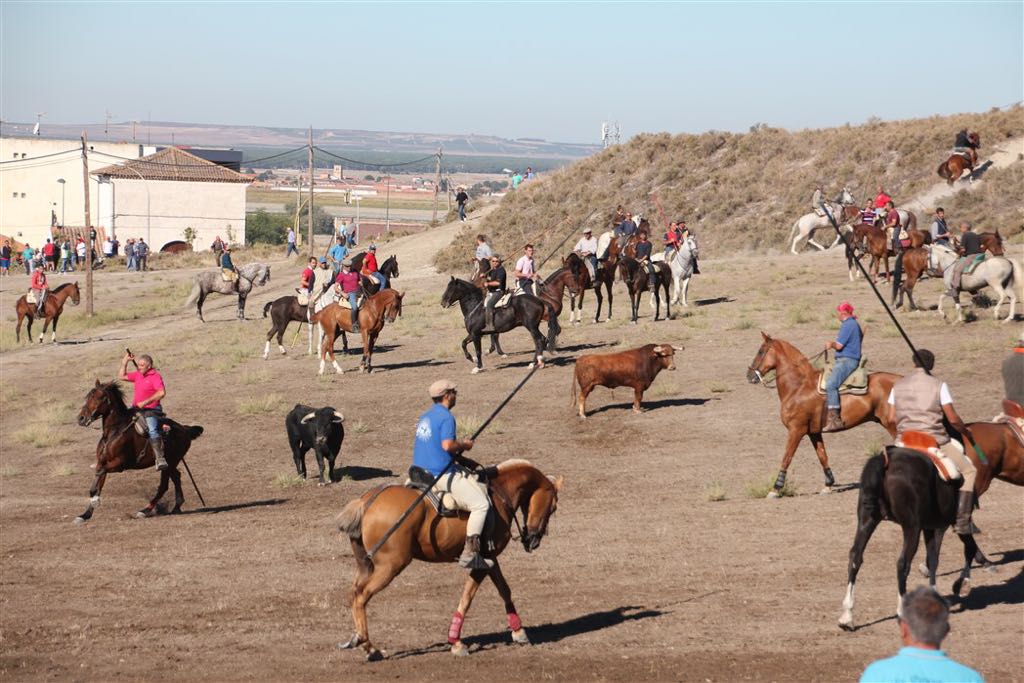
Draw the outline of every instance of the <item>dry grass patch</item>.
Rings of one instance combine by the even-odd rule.
[[[275,487],[285,489],[302,486],[305,480],[297,474],[293,473],[286,474],[278,474],[273,481]]]
[[[705,486],[705,497],[708,502],[718,502],[726,500],[727,496],[724,486],[718,481],[713,481]]]
[[[53,468],[52,472],[53,476],[59,476],[63,477],[70,476],[75,474],[75,470],[69,465],[58,465]]]
[[[242,415],[253,416],[277,412],[282,407],[282,399],[278,394],[274,393],[247,398],[240,401],[238,405],[238,413]]]
[[[774,490],[774,486],[776,479],[776,475],[771,475],[770,478],[749,482],[745,486],[745,491],[748,497],[758,499],[766,498],[768,494]],[[779,493],[780,497],[792,497],[797,495],[797,489],[791,478],[788,477],[783,487]]]

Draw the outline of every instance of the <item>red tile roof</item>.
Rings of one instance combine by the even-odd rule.
[[[139,179],[140,174],[145,180],[161,180],[195,182],[252,183],[252,178],[196,156],[180,148],[170,147],[148,156],[105,167],[91,173],[95,175],[102,175],[114,178],[131,179]]]

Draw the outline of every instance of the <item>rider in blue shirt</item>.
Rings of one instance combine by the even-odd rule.
[[[857,322],[852,305],[844,301],[836,309],[841,324],[836,340],[827,342],[825,349],[835,349],[835,363],[825,385],[828,411],[827,423],[822,430],[826,432],[839,431],[846,427],[841,417],[841,406],[839,387],[860,365],[861,352],[862,330]]]
[[[429,472],[437,479],[434,490],[451,493],[458,508],[469,512],[466,543],[459,561],[459,565],[470,570],[494,567],[494,562],[481,556],[480,536],[483,531],[490,504],[486,486],[475,471],[481,465],[461,454],[473,448],[472,439],[457,439],[456,420],[451,412],[457,401],[457,387],[450,380],[438,380],[430,386],[429,392],[434,405],[420,416],[416,429],[413,452],[413,465]],[[490,468],[488,474],[493,476],[494,470]]]
[[[336,244],[332,246],[328,253],[332,262],[334,274],[336,276],[341,267],[341,263],[349,253],[349,249],[344,245],[344,238],[339,237]]]

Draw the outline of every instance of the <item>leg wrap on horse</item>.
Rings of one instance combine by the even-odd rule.
[[[461,631],[464,621],[464,617],[462,613],[456,611],[453,615],[448,634],[448,640],[449,644],[454,644],[461,639]]]

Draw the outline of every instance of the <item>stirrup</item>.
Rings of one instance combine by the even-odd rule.
[[[494,565],[494,561],[483,557],[480,553],[475,553],[468,557],[464,555],[458,561],[459,566],[470,570],[491,569]]]

